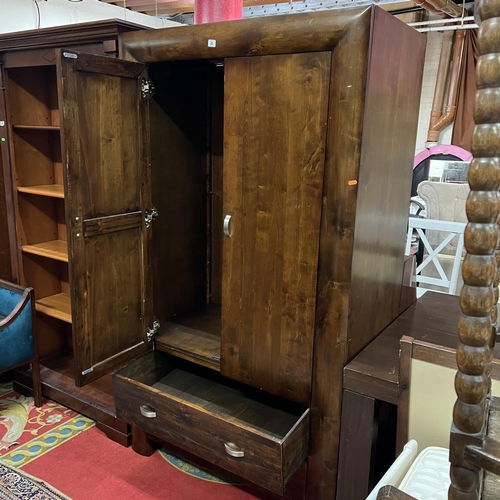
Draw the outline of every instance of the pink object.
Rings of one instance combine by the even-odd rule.
[[[200,24],[240,19],[242,18],[243,0],[195,0],[194,15],[194,24]]]
[[[424,150],[415,156],[413,168],[415,169],[419,164],[427,158],[434,155],[441,154],[449,154],[455,156],[459,158],[463,161],[468,162],[472,161],[473,157],[471,153],[464,149],[457,146],[451,145],[438,145]]]

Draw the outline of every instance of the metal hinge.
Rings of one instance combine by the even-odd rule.
[[[149,94],[149,96],[153,96],[155,91],[155,87],[153,83],[150,79],[143,77],[141,80],[141,93],[143,98],[146,98]]]
[[[145,220],[145,224],[146,228],[149,228],[154,220],[158,217],[158,213],[156,209],[152,208],[153,209],[149,209],[145,210],[145,217],[144,215]]]
[[[148,342],[150,342],[152,341],[154,336],[158,331],[160,327],[160,324],[158,320],[156,319],[154,319],[152,327],[148,327],[148,328],[146,333]]]

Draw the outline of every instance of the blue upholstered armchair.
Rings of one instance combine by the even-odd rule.
[[[24,364],[32,363],[34,400],[36,406],[41,406],[42,398],[39,362],[33,330],[34,306],[34,298],[33,289],[19,286],[0,279],[0,373]]]

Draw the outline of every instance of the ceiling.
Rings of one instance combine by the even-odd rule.
[[[377,1],[371,0],[274,0],[272,4],[267,0],[243,0],[244,12],[244,17],[249,17],[283,13],[333,9],[338,8],[372,4],[373,3],[381,6],[386,10],[395,10],[404,9],[415,7],[415,4],[410,1],[392,0],[381,0]],[[104,3],[109,3],[135,11],[145,13],[151,15],[172,16],[176,14],[193,12],[194,8],[194,0],[99,0]]]

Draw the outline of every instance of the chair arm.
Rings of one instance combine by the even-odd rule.
[[[29,300],[33,293],[33,289],[30,288],[25,289],[21,298],[14,308],[10,314],[0,321],[0,330],[4,329],[13,323],[16,319],[21,313],[26,305],[28,304]]]
[[[415,498],[405,493],[393,486],[383,486],[377,496],[377,500],[416,500]]]

